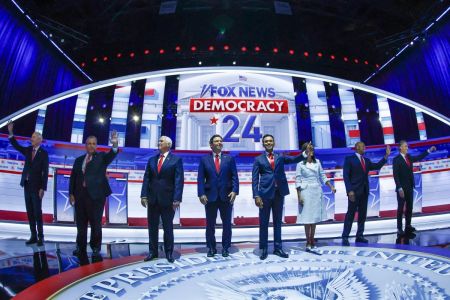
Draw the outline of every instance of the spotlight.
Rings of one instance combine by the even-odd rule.
[[[144,52],[145,56],[146,55],[150,54],[150,50],[148,49],[147,48]]]
[[[232,64],[235,65],[236,65],[236,61],[233,61]]]
[[[306,51],[302,54],[306,57],[310,56],[308,55],[310,54]]]
[[[175,49],[175,51],[179,52],[181,49],[181,47],[180,46],[176,46]]]
[[[91,60],[95,63],[96,63],[98,59],[99,58],[95,57]]]
[[[198,49],[197,48],[196,46],[192,46],[191,49],[192,52],[194,52]]]
[[[266,62],[266,66],[269,67],[270,65],[270,63],[268,62]]]
[[[133,117],[133,121],[138,122],[140,118],[138,117],[140,116],[134,115]]]
[[[262,49],[258,46],[255,46],[254,50],[257,52],[258,52]]]
[[[356,58],[355,57],[354,62],[358,64],[359,62],[360,61]]]
[[[121,58],[122,57],[122,53],[117,53],[116,56],[117,58]]]
[[[361,123],[361,121],[362,120],[358,119],[358,123]]]
[[[130,58],[134,58],[135,54],[136,53],[132,52],[130,54]]]
[[[160,54],[164,54],[165,52],[165,50],[164,49],[160,49],[159,52]]]
[[[199,60],[198,65],[202,65],[202,61],[200,61]]]
[[[248,51],[247,50],[247,49],[244,45],[242,48],[241,46],[241,51],[244,52]]]
[[[346,63],[348,61],[348,57],[343,57],[343,59]]]
[[[229,45],[224,45],[223,49],[226,51],[228,51],[230,49]]]
[[[278,48],[273,48],[273,53],[278,53],[279,49],[278,51]]]
[[[98,119],[99,123],[104,123],[104,119],[105,118],[101,117]]]
[[[335,55],[330,55],[330,57],[333,61],[335,59]]]
[[[294,53],[294,50],[290,49],[289,52],[290,55],[294,55],[295,51]]]
[[[414,41],[411,41],[410,44],[412,47],[414,45]]]
[[[103,59],[103,61],[108,61],[108,57],[106,56],[104,56]]]
[[[320,52],[318,52],[317,55],[318,57],[322,57],[324,55]]]
[[[85,67],[86,65],[85,61],[84,63],[83,61],[81,64],[81,67]]]
[[[209,46],[208,49],[210,51],[214,51],[215,47],[214,49],[214,46]]]
[[[368,65],[369,64],[367,60],[365,60],[364,63],[366,65]]]
[[[375,64],[376,69],[377,68],[380,68],[380,65],[379,64]]]

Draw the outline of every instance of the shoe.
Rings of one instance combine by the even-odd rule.
[[[171,252],[167,252],[166,255],[167,260],[169,263],[173,263],[174,261],[174,259]]]
[[[86,254],[86,249],[80,249],[78,246],[73,252],[72,254],[75,256],[79,256],[83,254]]]
[[[224,257],[228,257],[229,256],[229,252],[228,249],[223,249],[222,252],[222,256]]]
[[[350,246],[350,244],[348,238],[342,238],[342,246]]]
[[[403,229],[398,229],[397,231],[397,235],[400,236],[401,236],[405,235],[405,231],[404,233]]]
[[[40,247],[44,245],[44,241],[41,237],[41,239],[38,239],[36,244],[39,248]]]
[[[261,260],[265,260],[266,259],[268,255],[267,248],[262,248],[264,249],[259,249],[261,250],[260,253],[260,258]]]
[[[405,229],[405,232],[412,233],[416,231],[416,228],[411,226],[407,226]]]
[[[36,243],[37,241],[36,237],[32,237],[26,241],[25,242],[26,245],[28,245]]]
[[[281,249],[276,249],[278,250],[274,250],[273,254],[283,258],[287,258],[290,256]]]
[[[158,258],[158,255],[151,252],[144,258],[144,262],[150,261],[154,259]]]
[[[311,248],[312,248],[310,244],[306,244],[305,251],[309,252],[310,250],[311,252]]]
[[[215,254],[217,254],[217,250],[212,248],[209,248],[207,255],[207,257],[214,257]]]
[[[355,242],[360,243],[368,243],[368,240],[363,237],[357,237],[355,240]]]

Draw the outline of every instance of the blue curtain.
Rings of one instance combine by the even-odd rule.
[[[0,119],[39,100],[72,88],[89,83],[76,69],[69,65],[65,58],[42,36],[18,10],[9,3],[0,3],[0,105]],[[17,121],[15,133],[21,135],[30,135],[35,128],[36,112]],[[57,130],[57,125],[48,127]],[[70,112],[66,109],[61,112]]]
[[[450,22],[446,22],[442,19],[440,27],[432,28],[429,30],[435,30],[423,41],[419,39],[413,47],[401,54],[387,70],[383,70],[370,81],[369,84],[375,86],[411,99],[445,115],[450,118]],[[435,138],[450,135],[450,127],[438,121],[433,120],[426,116],[425,119],[428,138]],[[390,106],[392,114],[394,118],[402,118],[403,105]],[[407,135],[399,137],[396,133],[395,139],[409,139]],[[393,123],[400,123],[403,121],[394,119]]]

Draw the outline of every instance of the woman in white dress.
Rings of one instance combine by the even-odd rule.
[[[305,225],[305,233],[307,241],[306,248],[307,251],[316,248],[314,239],[316,224],[322,221],[326,220],[326,210],[324,206],[323,199],[322,185],[327,184],[334,194],[337,191],[326,176],[319,160],[315,158],[314,152],[314,148],[311,146],[307,159],[297,164],[296,171],[296,185],[299,204],[299,214],[297,218],[297,223]],[[308,143],[302,145],[302,151],[305,151]]]

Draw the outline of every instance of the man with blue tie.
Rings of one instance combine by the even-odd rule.
[[[355,212],[358,211],[358,226],[355,241],[361,243],[368,243],[368,240],[363,237],[365,221],[367,214],[367,209],[369,190],[369,172],[373,170],[379,170],[386,163],[391,150],[389,145],[387,145],[385,155],[378,163],[372,163],[370,159],[364,157],[365,151],[365,144],[360,141],[355,144],[355,154],[346,157],[344,162],[343,173],[344,181],[348,198],[348,209],[345,218],[342,236],[342,244],[346,246],[350,245],[348,240],[354,218]]]
[[[219,210],[223,225],[222,240],[222,257],[229,257],[229,248],[231,245],[232,227],[231,223],[233,206],[236,196],[239,192],[239,182],[235,160],[232,156],[222,153],[223,143],[223,138],[217,134],[211,137],[209,143],[213,154],[209,154],[201,158],[198,171],[198,195],[201,203],[205,205],[206,219],[207,224],[206,229],[206,242],[208,249],[207,257],[212,257],[217,253],[216,246],[215,231],[217,212]]]
[[[175,213],[181,202],[184,184],[184,175],[182,159],[176,156],[169,151],[172,145],[172,140],[166,136],[161,136],[158,143],[159,153],[148,160],[144,177],[141,193],[141,204],[147,208],[148,227],[149,237],[149,254],[143,261],[153,260],[158,257],[158,239],[159,221],[161,217],[164,233],[164,250],[168,262],[173,263],[174,234],[173,233],[173,220]]]
[[[311,149],[311,142],[307,147],[306,152],[294,157],[288,156],[283,156],[273,152],[275,144],[274,137],[269,134],[265,134],[262,139],[263,147],[265,148],[265,152],[256,158],[253,165],[252,178],[252,184],[253,196],[255,203],[259,208],[259,238],[260,258],[262,260],[266,259],[268,255],[267,245],[268,243],[268,229],[270,213],[272,210],[274,233],[274,254],[283,258],[287,258],[288,254],[283,251],[282,246],[281,233],[282,213],[284,202],[284,197],[290,193],[288,184],[284,168],[284,164],[293,164],[304,160],[307,156],[306,153]]]

